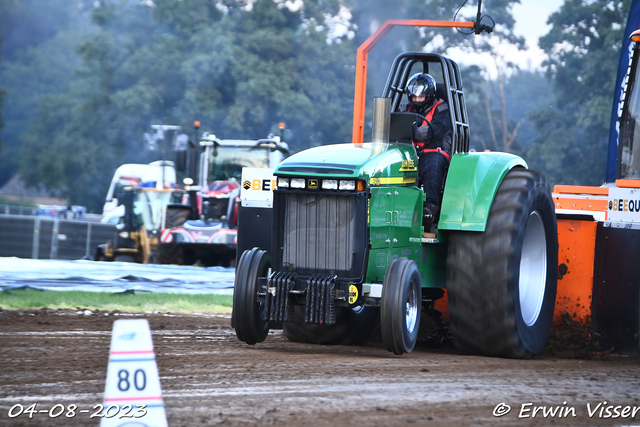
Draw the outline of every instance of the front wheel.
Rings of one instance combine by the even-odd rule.
[[[252,345],[265,340],[269,330],[268,322],[262,319],[264,304],[257,301],[258,283],[258,277],[265,277],[271,265],[270,255],[265,251],[258,248],[254,248],[243,252],[237,267],[234,286],[232,320],[232,324],[235,329],[238,339]]]
[[[386,271],[383,283],[381,299],[380,316],[381,330],[383,343],[386,349],[398,355],[412,351],[417,340],[422,305],[421,282],[419,271],[416,263],[405,258],[401,258],[392,260]]]
[[[550,330],[555,303],[557,279],[556,271],[558,247],[557,238],[557,227],[554,205],[550,191],[543,176],[536,172],[528,170],[512,170],[505,177],[496,194],[484,232],[458,232],[450,234],[447,267],[448,310],[451,320],[451,329],[457,347],[466,353],[514,358],[528,358],[540,352],[545,344]]]

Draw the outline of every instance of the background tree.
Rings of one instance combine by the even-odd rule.
[[[524,39],[513,34],[514,22],[511,12],[512,6],[521,0],[484,0],[482,14],[490,15],[497,25],[491,35],[483,34],[479,36],[472,34],[469,30],[399,27],[393,29],[369,54],[367,99],[380,95],[393,60],[401,51],[423,51],[451,55],[454,60],[466,52],[489,52],[493,49],[490,43],[508,42],[520,47],[524,46]],[[353,21],[357,28],[355,39],[356,48],[363,42],[388,18],[401,19],[451,20],[464,21],[476,21],[477,1],[471,1],[459,11],[460,6],[464,4],[464,0],[457,2],[445,2],[434,0],[399,0],[391,2],[386,0],[345,0],[352,10]],[[482,23],[491,23],[490,19],[484,18]],[[371,105],[368,105],[368,118],[371,114]],[[465,89],[469,87],[465,79]]]
[[[524,156],[527,148],[538,134],[531,119],[527,117],[529,111],[540,110],[555,102],[550,84],[541,73],[521,70],[502,63],[496,59],[495,68],[474,66],[462,67],[461,71],[465,87],[465,96],[471,129],[470,148],[479,151],[504,151]]]
[[[75,50],[78,45],[78,41],[90,28],[89,10],[81,2],[73,0],[3,0],[0,4],[0,34],[3,40],[3,61],[0,65],[0,79],[5,93],[3,114],[5,121],[5,128],[0,131],[0,138],[3,142],[0,158],[0,185],[4,184],[18,169],[20,156],[21,134],[31,133],[30,124],[34,119],[37,107],[41,96],[54,93],[64,93],[74,77],[74,71],[81,61]],[[42,145],[46,145],[47,137],[55,127],[40,135]]]
[[[101,2],[92,13],[96,31],[78,48],[82,61],[76,79],[65,94],[53,95],[41,99],[32,134],[23,136],[22,172],[28,183],[46,182],[49,187],[61,189],[72,201],[98,209],[109,179],[109,172],[122,162],[155,160],[160,155],[144,149],[142,135],[153,124],[178,124],[188,129],[195,118],[208,130],[223,138],[263,138],[283,120],[289,127],[287,138],[295,151],[322,143],[347,141],[350,128],[343,118],[351,105],[344,100],[352,98],[353,80],[349,67],[356,50],[346,47],[349,38],[330,37],[326,21],[340,9],[317,8],[316,2],[307,1],[304,9],[296,10],[270,0],[259,0],[247,4],[233,1],[217,4],[208,0],[156,0],[153,7],[132,0]],[[44,148],[39,138],[48,130],[52,143]]]
[[[87,205],[91,211],[100,211],[112,169],[125,162],[148,162],[164,156],[144,145],[143,135],[153,123],[180,125],[189,134],[194,119],[202,122],[202,131],[209,131],[222,138],[261,138],[277,130],[278,121],[288,123],[285,138],[295,152],[314,145],[350,141],[356,47],[378,27],[380,17],[452,19],[459,5],[432,0],[387,2],[380,0],[179,0],[101,0],[94,2],[59,0],[7,0],[0,4],[10,12],[0,15],[0,31],[11,51],[0,68],[0,79],[8,90],[6,101],[11,107],[3,133],[6,150],[0,160],[0,184],[14,173],[19,158],[21,175],[30,184],[44,183],[48,188],[61,190],[73,204]],[[488,49],[488,37],[465,36],[455,31],[398,30],[373,52],[369,65],[370,96],[379,94],[393,57],[400,51],[426,49],[444,53],[449,46],[462,46],[468,49]],[[494,39],[522,42],[514,36],[510,7],[518,0],[485,0],[484,7],[497,23]],[[486,111],[481,105],[479,120],[471,123],[481,136],[487,124]],[[471,75],[465,87],[473,94],[476,79],[479,91],[487,87],[483,78]],[[474,20],[475,5],[463,9],[457,19]],[[503,86],[508,103],[509,81],[505,79]],[[42,16],[55,17],[41,23]],[[492,109],[500,108],[492,98]]]
[[[542,171],[552,183],[598,185],[603,182],[606,168],[608,130],[614,90],[616,72],[625,23],[629,12],[630,0],[611,2],[607,0],[595,0],[587,3],[577,0],[566,0],[560,9],[549,18],[551,29],[548,34],[541,38],[539,44],[549,57],[545,62],[556,96],[558,108],[551,107],[530,113],[530,117],[539,133],[529,150],[527,158],[531,166]]]

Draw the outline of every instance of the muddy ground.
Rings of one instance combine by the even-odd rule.
[[[604,360],[563,359],[548,353],[532,360],[511,360],[462,355],[450,348],[429,348],[422,345],[408,355],[394,356],[377,343],[361,346],[321,346],[288,342],[280,331],[272,331],[264,343],[250,347],[238,341],[227,316],[149,314],[141,317],[149,319],[169,426],[249,426],[256,425],[333,426],[348,425],[367,426],[576,425],[640,425],[640,359],[610,355]],[[55,405],[77,405],[79,409],[90,409],[103,400],[112,324],[115,319],[132,316],[118,314],[42,310],[29,312],[0,311],[0,426],[96,426],[100,423],[86,414],[51,419],[47,412],[9,418],[9,412],[17,403],[26,406],[36,403],[38,410],[49,410]],[[504,409],[504,402],[512,409],[501,418],[492,414]],[[558,411],[552,416],[540,410],[531,418],[536,407]]]

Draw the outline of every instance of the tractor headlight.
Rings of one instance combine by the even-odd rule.
[[[289,178],[278,177],[277,183],[277,187],[280,188],[288,188],[289,186]]]
[[[292,178],[291,181],[291,188],[305,188],[305,179],[303,178]]]
[[[338,180],[326,179],[322,181],[322,188],[328,190],[336,190],[338,187]]]
[[[355,180],[340,180],[339,186],[339,190],[355,190]]]

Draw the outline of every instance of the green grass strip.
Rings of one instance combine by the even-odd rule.
[[[19,310],[47,308],[54,309],[81,309],[129,312],[136,313],[157,311],[162,312],[194,313],[211,314],[230,313],[232,308],[232,295],[152,293],[148,292],[124,293],[93,292],[81,291],[44,291],[32,289],[13,289],[0,291],[0,307],[4,310]]]

